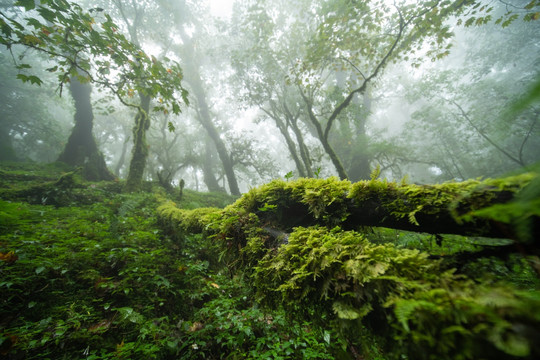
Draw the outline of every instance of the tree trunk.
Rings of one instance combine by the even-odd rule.
[[[307,175],[306,169],[304,165],[300,159],[297,152],[296,146],[290,135],[286,126],[280,118],[276,115],[270,115],[274,120],[278,129],[279,129],[282,134],[284,138],[292,158],[295,163],[297,169],[300,177],[306,177]]]
[[[114,176],[107,168],[102,153],[99,152],[92,132],[93,128],[93,115],[91,101],[91,86],[88,84],[82,84],[76,77],[72,77],[70,83],[70,92],[74,100],[75,106],[75,125],[63,151],[59,156],[58,160],[72,166],[82,166],[82,174],[84,178],[91,181],[108,180],[113,180]]]
[[[407,185],[375,180],[363,181],[353,184],[347,181],[339,181],[335,178],[323,179],[301,179],[290,182],[276,180],[248,193],[244,201],[239,201],[236,206],[244,213],[253,213],[259,218],[258,222],[288,232],[295,227],[321,225],[331,227],[339,226],[346,230],[354,230],[366,226],[386,227],[403,230],[436,234],[450,234],[515,239],[519,238],[517,230],[500,222],[479,217],[465,215],[472,211],[498,204],[508,203],[531,179],[530,173],[519,176],[502,179],[480,181],[470,180],[460,183],[447,183],[435,185]],[[532,228],[538,230],[538,217],[533,217]],[[201,224],[201,229],[194,228],[195,232],[204,230],[205,224]]]
[[[3,129],[0,129],[0,161],[18,161],[20,160],[17,156],[13,148],[11,138],[8,132]]]
[[[321,124],[317,118],[313,111],[313,105],[311,100],[302,92],[300,92],[306,104],[310,121],[314,126],[317,132],[317,136],[323,147],[325,151],[330,158],[335,167],[340,179],[344,180],[348,179],[347,173],[339,157],[335,152],[323,130]]]
[[[207,187],[209,192],[224,192],[225,190],[220,186],[215,174],[213,166],[214,162],[214,157],[216,152],[214,144],[211,140],[207,138],[206,141],[205,155],[205,159],[202,167],[203,173],[203,178],[205,183]]]
[[[124,165],[126,154],[130,139],[130,136],[128,136],[124,141],[122,148],[121,154],[117,164],[114,171],[117,177],[120,177],[120,172],[122,168]]]
[[[134,144],[132,152],[132,158],[130,164],[129,172],[126,184],[126,190],[130,192],[139,190],[141,187],[148,154],[148,146],[146,140],[146,133],[150,126],[150,119],[148,115],[150,102],[150,97],[140,94],[141,103],[135,119],[135,126],[133,130],[133,138]]]
[[[200,122],[214,143],[220,159],[223,165],[225,173],[229,186],[230,191],[232,195],[240,195],[240,191],[238,185],[232,162],[225,145],[211,119],[210,113],[205,94],[196,64],[190,62],[185,65],[186,75],[186,80],[191,86],[192,92],[196,97],[199,108],[200,115],[198,118]]]
[[[290,124],[293,131],[296,137],[299,148],[301,158],[303,162],[306,169],[307,177],[314,177],[313,167],[309,151],[304,141],[303,134],[298,125],[297,119],[290,119]]]

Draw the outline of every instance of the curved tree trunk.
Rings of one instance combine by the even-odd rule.
[[[313,104],[311,100],[300,90],[301,95],[305,101],[308,112],[309,118],[311,122],[314,126],[317,132],[317,136],[323,147],[325,151],[330,158],[332,162],[335,167],[340,179],[344,180],[348,179],[348,175],[340,159],[329,142],[328,138],[323,129],[321,124],[317,118],[313,111]]]
[[[232,162],[224,142],[221,138],[219,133],[212,121],[209,108],[207,103],[205,94],[196,64],[191,60],[191,56],[187,56],[185,68],[186,74],[186,81],[190,84],[192,91],[196,98],[199,108],[200,115],[198,118],[200,122],[214,143],[220,159],[223,165],[229,186],[230,191],[232,195],[240,195],[240,192],[237,180],[234,171]]]
[[[515,195],[531,182],[531,173],[518,176],[494,180],[488,179],[483,181],[471,180],[459,183],[448,183],[433,185],[408,185],[376,180],[364,181],[352,184],[347,181],[339,181],[335,178],[323,179],[301,179],[294,181],[275,180],[248,193],[235,207],[243,213],[253,213],[259,218],[258,223],[288,232],[296,227],[319,226],[333,227],[338,226],[346,230],[354,230],[366,226],[384,227],[410,231],[438,234],[451,234],[497,238],[519,239],[518,229],[503,223],[482,217],[470,215],[470,212],[498,204],[505,204],[515,199]],[[536,236],[540,228],[539,218],[531,215],[531,228]],[[187,231],[200,232],[205,230],[204,218],[200,218],[197,225]],[[535,237],[535,246],[539,246],[538,237]],[[272,206],[272,211],[265,210]]]
[[[300,177],[306,177],[307,175],[306,169],[297,152],[296,145],[290,135],[287,127],[284,122],[280,119],[278,115],[268,112],[263,109],[275,122],[276,126],[284,137],[287,146],[290,154],[295,164],[298,171]],[[301,150],[301,143],[300,148]]]
[[[291,118],[289,122],[294,133],[296,137],[299,148],[300,155],[304,164],[306,171],[307,177],[314,177],[313,166],[309,152],[309,150],[306,145],[303,136],[302,132],[298,126],[298,119]]]
[[[63,151],[59,156],[58,160],[72,166],[79,166],[83,167],[82,174],[84,178],[91,181],[108,180],[113,180],[114,176],[107,168],[103,155],[98,149],[92,132],[93,128],[93,115],[91,101],[91,86],[80,82],[76,77],[72,77],[70,84],[70,91],[75,103],[75,125]]]

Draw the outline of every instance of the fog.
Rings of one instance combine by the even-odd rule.
[[[0,51],[0,161],[52,162],[59,159],[75,166],[85,166],[96,158],[103,158],[103,172],[86,173],[92,181],[111,176],[127,180],[139,170],[143,180],[158,180],[176,184],[183,180],[187,188],[238,194],[276,178],[321,177],[334,176],[352,181],[365,180],[380,170],[380,177],[395,181],[406,177],[413,183],[432,183],[481,177],[497,177],[537,166],[540,159],[540,103],[538,93],[540,66],[540,6],[521,1],[481,1],[461,6],[452,1],[284,1],[280,0],[146,1],[77,1],[88,18],[72,28],[36,8],[15,6],[13,1],[0,1],[2,22],[23,24],[22,29],[2,32]],[[84,127],[93,137],[95,146],[73,134]],[[75,88],[80,80],[81,92],[88,91],[87,99]],[[116,39],[121,34],[134,48]]]

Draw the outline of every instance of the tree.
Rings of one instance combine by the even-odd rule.
[[[53,89],[48,89],[44,86],[40,89],[29,84],[24,84],[16,78],[18,71],[11,63],[11,56],[19,56],[15,50],[10,53],[6,52],[0,52],[0,77],[2,81],[2,86],[0,90],[0,106],[2,114],[0,118],[0,160],[7,161],[31,160],[43,162],[50,162],[55,160],[62,149],[62,144],[67,136],[67,112],[65,108],[65,104],[55,97]],[[36,101],[45,106],[35,106]],[[35,66],[39,66],[39,63],[35,62]]]
[[[270,2],[245,2],[245,7],[239,9],[231,23],[230,36],[234,41],[230,54],[235,72],[235,86],[237,92],[248,106],[258,107],[264,114],[263,118],[271,119],[284,139],[287,149],[300,177],[314,177],[313,155],[307,141],[311,136],[302,119],[305,115],[305,110],[301,105],[302,101],[295,86],[288,80],[290,64],[302,54],[308,31],[302,26],[309,27],[309,20],[301,22],[302,14],[309,13],[310,3],[305,2],[295,2],[294,7],[284,2],[277,5]],[[288,37],[282,36],[276,44],[273,36],[280,32],[287,33]],[[272,15],[270,9],[281,11],[278,17]]]
[[[75,114],[74,116],[75,124],[63,152],[59,155],[58,160],[72,166],[83,165],[82,175],[85,179],[93,181],[106,180],[113,180],[114,176],[107,168],[103,157],[96,144],[93,134],[93,114],[91,100],[91,86],[87,83],[81,83],[77,77],[72,77],[69,83],[70,92],[75,104]]]
[[[47,55],[54,64],[47,71],[58,73],[59,90],[61,95],[64,85],[75,77],[81,84],[92,83],[111,91],[124,105],[138,109],[143,129],[147,113],[140,105],[130,100],[136,90],[149,98],[159,97],[162,101],[154,110],[180,113],[179,97],[187,103],[187,93],[181,86],[182,75],[180,67],[173,63],[165,64],[147,55],[139,48],[131,43],[121,34],[109,15],[102,13],[102,8],[94,8],[85,13],[80,6],[64,0],[42,0],[36,5],[35,1],[25,0],[16,3],[26,9],[22,20],[17,20],[0,11],[2,37],[0,43],[10,49],[15,46],[21,46]],[[39,85],[43,82],[38,76],[24,74],[32,67],[26,63],[17,63],[18,69],[22,71],[17,77],[23,81]],[[133,185],[141,181],[136,178],[142,176],[142,172],[133,175]]]
[[[185,28],[189,23],[194,23],[190,19],[191,13],[186,3],[183,1],[173,7],[175,11],[177,29],[182,40],[182,46],[179,50],[186,73],[186,80],[189,84],[198,106],[198,119],[201,124],[213,142],[223,166],[231,194],[236,195],[240,195],[240,190],[229,152],[216,127],[213,122],[206,94],[200,72],[199,63],[197,59],[199,55],[196,48],[197,37],[187,35]],[[205,172],[205,177],[213,188],[215,188],[215,183],[212,178],[214,176]]]
[[[518,111],[512,110],[519,99],[525,98],[538,79],[538,53],[535,46],[537,42],[534,36],[539,30],[539,24],[532,22],[514,22],[510,28],[502,28],[494,23],[459,31],[457,35],[459,40],[455,55],[448,58],[443,64],[445,69],[425,69],[423,77],[406,85],[408,101],[415,110],[410,121],[401,138],[411,149],[410,156],[440,170],[439,180],[460,179],[482,176],[497,176],[524,167],[528,167],[539,161],[538,152],[540,145],[538,135],[538,124],[540,113],[538,102],[532,102]],[[502,6],[492,12],[494,16],[507,10]]]

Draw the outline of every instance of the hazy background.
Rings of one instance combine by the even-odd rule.
[[[540,20],[523,21],[524,16],[539,9],[526,7],[529,1],[483,1],[479,7],[455,16],[443,17],[442,7],[433,7],[429,28],[405,28],[395,50],[385,59],[394,41],[398,40],[400,14],[405,21],[419,12],[416,2],[355,2],[340,0],[314,1],[247,0],[145,1],[78,1],[85,10],[99,6],[109,13],[125,34],[157,59],[165,56],[180,63],[184,73],[184,85],[190,93],[190,103],[179,116],[153,112],[148,136],[149,156],[145,178],[155,180],[158,172],[165,171],[176,185],[182,178],[189,189],[230,191],[222,156],[228,156],[242,192],[277,177],[324,176],[347,176],[352,182],[367,178],[378,167],[383,177],[423,183],[481,177],[496,177],[537,163],[540,159],[540,106],[537,102],[516,110],[512,106],[528,94],[540,76]],[[50,65],[44,56],[25,49],[0,47],[0,140],[3,144],[0,160],[55,161],[63,149],[73,125],[74,106],[67,91],[60,98],[56,77],[44,70]],[[120,178],[126,178],[131,154],[134,112],[121,104],[114,96],[93,87],[94,136],[110,170]],[[19,82],[13,59],[23,53],[44,82],[40,87]],[[10,1],[0,1],[1,11],[15,17],[27,16]],[[355,93],[334,119],[332,116],[351,93]],[[175,132],[168,131],[168,122],[174,123]],[[518,17],[506,25],[510,13]],[[219,138],[212,137],[210,127],[216,130]]]

